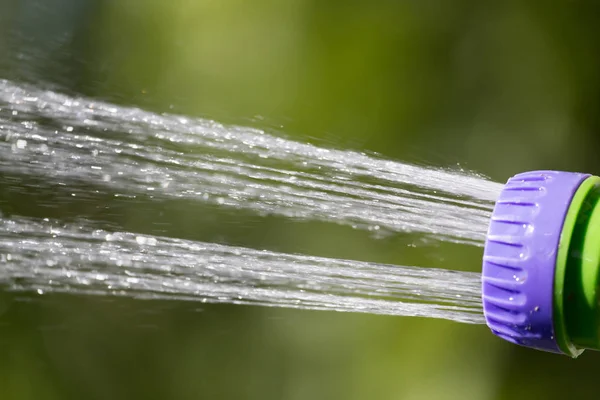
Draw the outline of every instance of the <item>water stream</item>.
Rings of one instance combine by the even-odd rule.
[[[30,185],[61,187],[74,198],[84,197],[89,191],[115,197],[154,199],[178,199],[253,213],[259,216],[273,215],[292,220],[332,223],[367,230],[379,235],[418,234],[431,240],[478,246],[482,245],[495,198],[502,186],[468,171],[423,167],[389,160],[359,152],[328,149],[279,137],[254,128],[223,125],[213,121],[145,111],[0,80],[0,208],[3,193]],[[463,322],[482,323],[478,274],[435,269],[395,266],[279,253],[115,230],[86,219],[74,222],[5,214],[0,220],[0,286],[9,291],[64,292],[231,303],[444,318]]]
[[[40,294],[53,292],[213,302],[394,315],[442,318],[471,323],[482,323],[479,276],[475,273],[375,264],[355,261],[286,254],[216,244],[93,229],[84,223],[77,225],[20,219],[0,219],[0,287],[12,291],[36,291]]]

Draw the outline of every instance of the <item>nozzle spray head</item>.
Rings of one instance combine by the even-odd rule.
[[[535,171],[516,175],[506,183],[496,203],[489,227],[484,253],[482,280],[482,291],[484,311],[487,324],[494,334],[510,342],[537,349],[577,357],[586,349],[600,350],[600,178],[584,174],[550,171]]]

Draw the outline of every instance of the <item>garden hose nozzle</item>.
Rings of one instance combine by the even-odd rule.
[[[600,350],[600,178],[585,174],[551,171],[536,171],[519,174],[507,181],[496,203],[490,223],[484,251],[482,281],[482,294],[485,318],[488,326],[494,334],[510,342],[537,349],[577,357],[586,349]]]

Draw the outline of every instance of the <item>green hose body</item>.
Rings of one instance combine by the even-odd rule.
[[[600,350],[600,193],[600,177],[592,176],[583,182],[572,199],[562,229],[556,262],[554,285],[554,324],[556,339],[562,351],[575,358],[586,349]]]

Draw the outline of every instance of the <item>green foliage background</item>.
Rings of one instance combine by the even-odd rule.
[[[337,148],[375,152],[392,159],[424,164],[470,168],[502,182],[513,173],[531,169],[564,169],[599,173],[600,116],[600,3],[590,1],[538,2],[316,0],[0,0],[0,78],[56,84],[60,89],[155,110],[208,117],[223,122],[254,126],[300,140]],[[26,301],[0,292],[0,399],[329,399],[533,399],[593,398],[597,392],[596,371],[600,355],[587,352],[578,361],[517,347],[495,338],[484,326],[467,326],[444,321],[257,308],[47,296]],[[295,223],[174,202],[161,204],[108,204],[123,230],[152,233],[158,209],[172,236],[282,251],[392,263],[477,271],[480,267],[480,250],[450,245],[410,248],[405,237],[375,239],[361,232],[311,223]],[[0,196],[2,208],[38,216],[36,193],[29,199]],[[58,205],[53,216],[101,218],[94,214],[97,204],[79,205]]]

